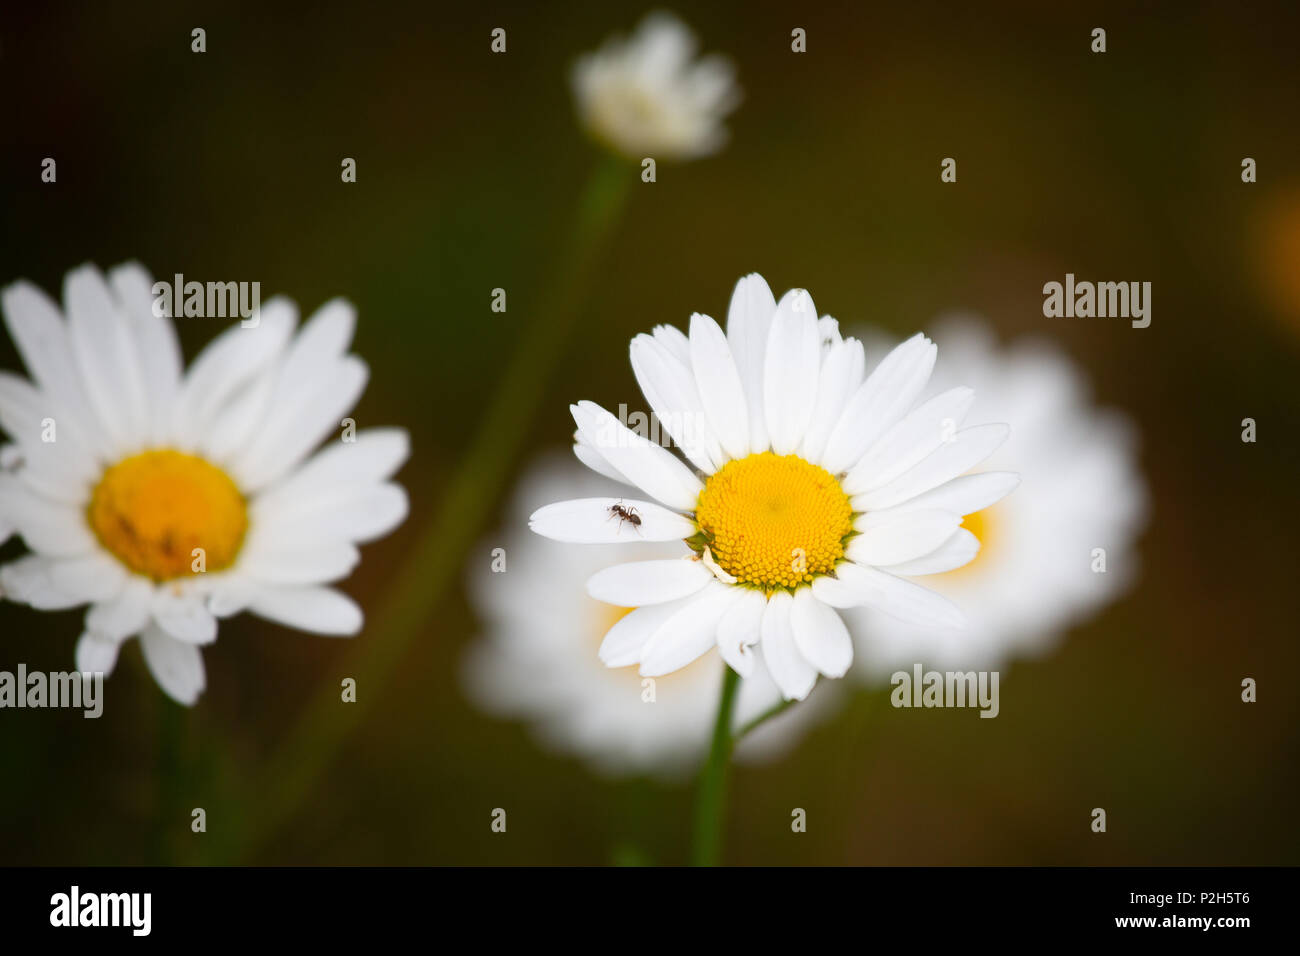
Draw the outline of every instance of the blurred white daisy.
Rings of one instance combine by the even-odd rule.
[[[89,265],[68,273],[63,290],[67,321],[55,303],[27,281],[12,284],[2,294],[5,323],[32,379],[0,371],[0,427],[9,435],[0,476],[0,523],[14,527],[32,553],[0,568],[0,591],[9,599],[47,610],[90,605],[75,655],[78,671],[111,673],[123,641],[138,634],[147,666],[164,691],[181,703],[192,704],[206,685],[200,647],[216,640],[218,619],[244,610],[291,627],[322,634],[351,635],[361,629],[362,613],[351,599],[326,585],[346,577],[360,559],[356,545],[392,531],[408,513],[405,491],[389,480],[408,455],[408,438],[400,429],[363,430],[308,457],[360,398],[369,374],[362,360],[347,353],[355,325],[354,309],[341,299],[329,302],[295,334],[297,308],[281,297],[264,304],[257,325],[236,325],[212,341],[185,373],[172,319],[154,315],[151,278],[140,266],[128,263],[103,276]]]
[[[631,38],[609,38],[599,51],[582,55],[574,65],[572,81],[580,118],[594,136],[631,158],[691,159],[716,152],[727,140],[723,120],[741,100],[730,61],[716,54],[694,60],[698,44],[691,30],[673,15],[659,11],[646,16]]]
[[[935,392],[958,380],[977,389],[974,413],[984,417],[1016,416],[1013,436],[985,465],[1017,468],[1025,480],[1014,496],[967,518],[948,546],[980,552],[962,569],[926,577],[926,585],[961,606],[968,620],[965,628],[915,627],[864,609],[850,613],[850,625],[858,639],[859,667],[865,675],[876,676],[916,662],[939,666],[996,666],[1010,656],[1047,650],[1061,631],[1109,603],[1132,582],[1136,568],[1135,539],[1145,522],[1147,492],[1136,462],[1135,431],[1123,414],[1094,407],[1078,368],[1058,347],[1037,340],[1002,348],[986,324],[970,317],[953,317],[941,323],[936,337],[946,360],[930,385]],[[1105,573],[1093,571],[1098,548],[1105,550]],[[886,343],[885,336],[868,332],[866,340]]]
[[[672,776],[693,769],[708,746],[724,664],[718,654],[708,654],[677,673],[653,679],[640,678],[630,670],[605,668],[596,653],[607,630],[631,610],[602,603],[586,593],[584,582],[619,558],[615,544],[576,548],[517,531],[480,545],[469,590],[487,631],[467,652],[463,677],[468,694],[484,708],[504,716],[527,719],[540,739],[555,750],[579,755],[607,774],[646,772]],[[617,493],[617,486],[568,459],[547,458],[525,473],[510,510],[510,527],[518,527],[536,506],[568,492],[589,495]],[[830,712],[833,696],[819,692],[804,706],[790,710],[756,728],[738,744],[738,761],[761,761],[781,755],[814,721]],[[760,664],[741,684],[734,713],[733,732],[782,701],[780,692]],[[681,554],[681,545],[647,542],[643,550],[648,558],[673,559]],[[491,571],[491,551],[498,546],[504,550],[504,571]]]
[[[853,644],[837,609],[869,605],[923,626],[958,625],[962,615],[948,600],[907,578],[951,570],[969,561],[974,553],[952,543],[963,517],[997,502],[1019,482],[1012,472],[967,473],[1003,443],[1010,429],[1003,423],[960,428],[974,398],[971,389],[957,386],[916,407],[936,361],[937,347],[921,333],[896,347],[866,376],[864,350],[855,338],[842,339],[834,319],[818,316],[808,291],[793,289],[778,304],[760,275],[741,279],[731,300],[726,333],[707,315],[692,315],[689,336],[667,325],[632,339],[630,361],[654,414],[691,464],[631,429],[598,405],[583,401],[570,408],[578,428],[576,454],[593,470],[636,487],[655,501],[607,496],[564,501],[541,508],[530,518],[532,530],[560,541],[591,544],[682,540],[685,559],[641,561],[607,567],[587,583],[590,594],[612,605],[637,608],[614,625],[601,645],[600,658],[611,667],[639,663],[643,676],[664,675],[685,666],[715,646],[742,677],[753,671],[756,644],[771,675],[787,699],[804,699],[820,674],[840,678],[852,664]]]

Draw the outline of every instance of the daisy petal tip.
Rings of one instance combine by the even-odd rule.
[[[780,688],[781,695],[786,702],[801,702],[805,700],[811,691],[813,684],[805,686],[801,685],[797,686],[784,686]]]
[[[645,678],[657,678],[665,675],[666,671],[659,667],[654,666],[653,662],[641,662],[638,668],[638,676]]]
[[[728,667],[740,677],[747,680],[754,672],[754,657],[752,653],[748,653],[742,645],[734,650],[729,649],[725,651],[719,644],[719,652]]]

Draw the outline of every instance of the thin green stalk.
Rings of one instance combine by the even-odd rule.
[[[567,254],[555,276],[557,281],[533,321],[522,328],[517,346],[494,391],[495,397],[434,512],[420,532],[412,550],[379,600],[369,625],[338,672],[356,679],[356,703],[340,705],[340,687],[332,680],[321,686],[292,730],[269,759],[254,791],[257,816],[230,849],[235,859],[246,857],[302,804],[352,732],[361,725],[368,707],[383,696],[382,690],[408,646],[447,592],[475,535],[479,533],[502,489],[532,422],[521,410],[535,409],[555,369],[566,351],[588,286],[607,239],[619,217],[636,171],[610,156],[597,167],[580,200]]]
[[[724,667],[724,677],[709,756],[701,775],[695,810],[695,826],[691,862],[697,866],[716,866],[720,860],[724,825],[724,811],[728,773],[733,742],[731,731],[731,722],[740,679],[738,674],[730,667]]]
[[[762,724],[784,712],[797,702],[793,700],[783,700],[744,724],[734,735],[734,741],[739,741]]]

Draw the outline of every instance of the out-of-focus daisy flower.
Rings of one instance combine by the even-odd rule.
[[[995,666],[1010,655],[1047,649],[1062,629],[1106,605],[1132,581],[1136,565],[1133,543],[1145,520],[1146,490],[1135,461],[1133,428],[1121,414],[1094,408],[1077,367],[1059,348],[1036,340],[1003,349],[981,321],[952,319],[941,323],[936,339],[943,349],[944,364],[930,385],[935,392],[958,380],[976,388],[975,414],[984,417],[1016,416],[1012,437],[985,465],[1018,468],[1025,481],[1018,491],[1004,501],[968,517],[946,547],[979,552],[966,567],[926,578],[926,585],[961,606],[968,621],[964,628],[912,626],[867,609],[850,612],[850,625],[858,639],[859,669],[873,676],[910,663]],[[1105,550],[1105,573],[1094,572],[1096,548]],[[863,335],[869,342],[885,338]]]
[[[605,632],[631,610],[600,602],[586,593],[584,582],[619,558],[616,544],[575,548],[529,534],[509,533],[497,543],[483,542],[469,589],[488,631],[468,652],[463,673],[467,690],[478,703],[497,714],[529,720],[538,736],[553,749],[582,756],[603,772],[614,774],[649,771],[670,776],[693,768],[707,748],[717,704],[717,692],[724,665],[718,654],[708,654],[678,672],[649,681],[629,669],[608,669],[596,655]],[[544,459],[525,474],[510,512],[521,521],[537,506],[565,493],[591,495],[617,493],[617,486],[571,460]],[[818,693],[805,705],[764,723],[740,742],[736,758],[742,762],[770,759],[785,751],[814,720],[830,711],[832,695]],[[782,701],[781,694],[761,665],[741,684],[733,720],[734,731]],[[642,548],[647,558],[674,560],[682,554],[680,545],[650,542]],[[505,571],[491,571],[488,557],[494,547],[504,548]]]
[[[636,487],[655,501],[607,496],[564,501],[540,509],[530,518],[532,530],[559,541],[592,544],[681,540],[685,558],[616,564],[591,577],[589,593],[612,605],[637,609],[616,623],[601,645],[600,658],[612,667],[640,663],[643,676],[664,675],[685,666],[715,646],[741,676],[753,672],[755,645],[786,699],[806,698],[820,674],[840,678],[852,664],[853,644],[838,610],[867,604],[923,626],[958,625],[962,615],[949,601],[908,578],[947,571],[970,561],[974,552],[952,543],[963,517],[1002,499],[1019,481],[1013,472],[966,474],[1002,444],[1010,430],[1004,423],[961,428],[974,396],[970,388],[955,387],[916,407],[936,361],[936,346],[920,333],[887,354],[868,376],[860,342],[841,338],[835,319],[818,316],[808,291],[793,289],[778,304],[760,275],[741,279],[732,297],[726,333],[708,316],[693,314],[688,335],[664,325],[631,341],[632,367],[652,409],[691,464],[633,431],[603,408],[585,400],[570,408],[578,427],[576,453],[593,470]]]
[[[1259,204],[1255,219],[1256,251],[1251,258],[1257,265],[1262,291],[1271,309],[1293,335],[1300,334],[1300,185],[1273,191]]]
[[[717,152],[727,139],[723,121],[741,99],[731,64],[724,56],[712,55],[695,60],[696,40],[688,26],[666,12],[648,14],[631,38],[610,38],[599,51],[581,56],[574,66],[572,81],[581,120],[596,137],[631,158],[691,159]]]
[[[408,513],[405,490],[388,480],[408,456],[408,438],[402,429],[365,429],[307,457],[335,429],[363,392],[369,370],[348,351],[355,324],[354,309],[341,299],[328,303],[295,334],[297,308],[281,297],[264,304],[257,325],[235,325],[212,342],[185,373],[172,319],[155,315],[151,279],[140,266],[128,263],[103,276],[89,265],[68,273],[63,292],[67,321],[55,303],[28,282],[14,283],[3,292],[4,322],[31,375],[31,381],[0,371],[0,425],[11,439],[0,480],[0,521],[11,523],[32,553],[0,568],[4,596],[42,610],[90,605],[75,656],[79,671],[110,673],[123,641],[138,634],[148,669],[171,698],[192,705],[206,684],[200,647],[216,640],[218,619],[244,610],[281,624],[321,634],[350,635],[361,629],[362,612],[348,597],[326,585],[346,577],[360,559],[356,545],[392,531]]]

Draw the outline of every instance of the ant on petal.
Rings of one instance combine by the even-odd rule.
[[[615,517],[619,518],[620,528],[624,522],[630,523],[634,528],[638,528],[642,524],[642,520],[635,508],[628,507],[624,507],[620,501],[609,507],[610,519]]]

